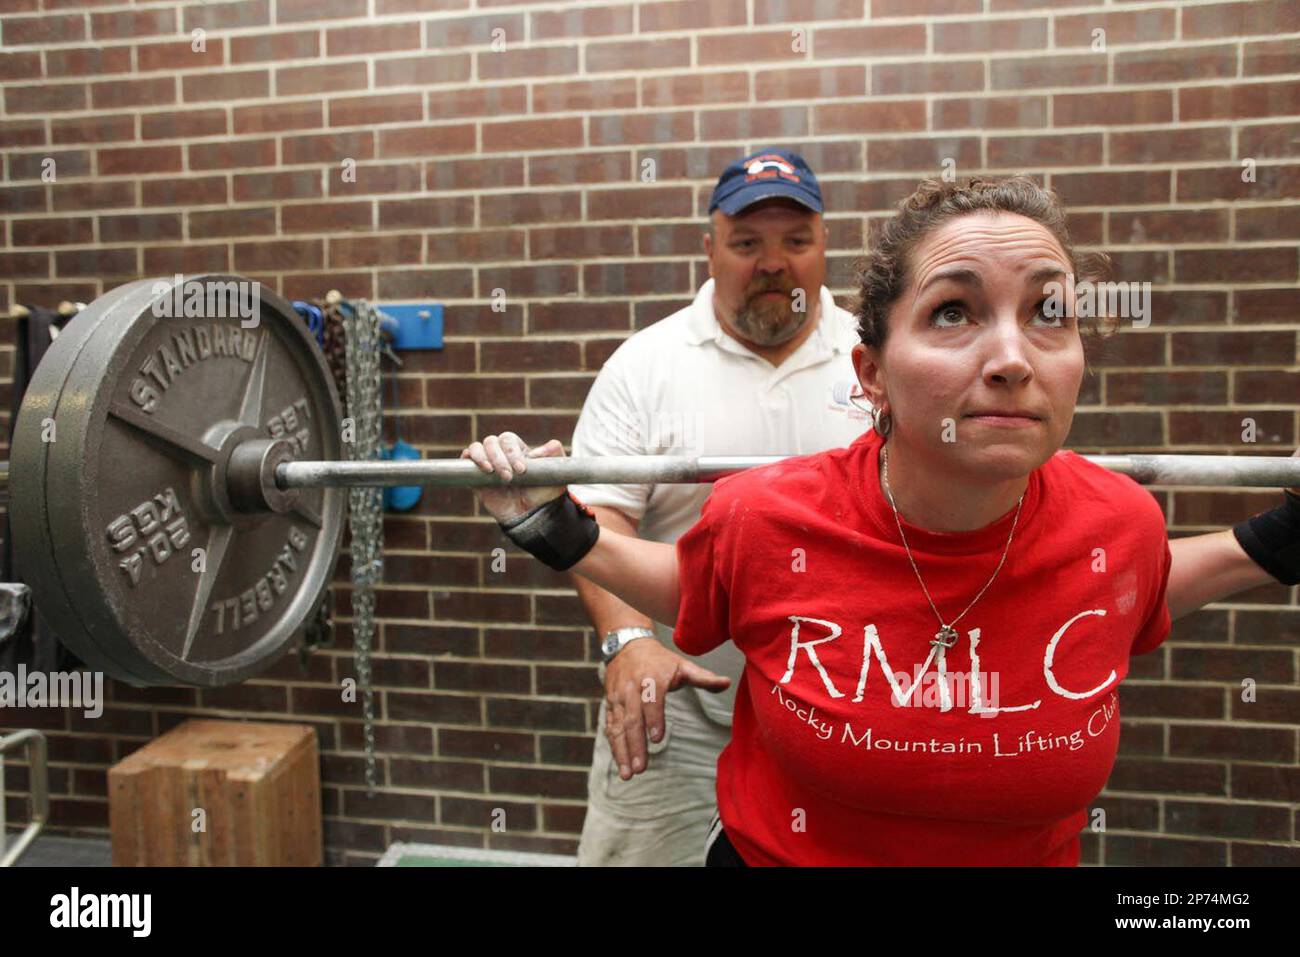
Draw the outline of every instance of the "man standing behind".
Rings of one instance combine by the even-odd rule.
[[[764,149],[727,167],[714,188],[704,246],[711,274],[690,305],[628,338],[605,363],[587,397],[572,440],[573,456],[650,455],[795,455],[848,445],[869,426],[849,353],[858,341],[854,316],[836,306],[826,288],[826,235],[821,194],[814,173],[797,153]],[[582,601],[603,643],[605,694],[590,775],[588,809],[578,854],[580,865],[703,865],[706,837],[715,809],[716,762],[730,735],[732,704],[744,659],[730,642],[696,660],[673,651],[672,632],[583,578],[572,576]],[[602,527],[671,544],[697,521],[710,485],[573,486],[572,493],[593,509]]]

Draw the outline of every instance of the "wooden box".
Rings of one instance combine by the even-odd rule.
[[[108,770],[108,790],[113,864],[120,866],[319,866],[323,861],[318,747],[314,729],[305,725],[192,719],[138,750]]]

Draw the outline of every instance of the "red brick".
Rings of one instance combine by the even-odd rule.
[[[1102,135],[1097,133],[1082,134],[1062,134],[1016,137],[989,137],[987,145],[989,168],[1014,168],[1062,165],[1100,164],[1102,155]]]
[[[1097,12],[1075,15],[1057,15],[1054,20],[1055,46],[1059,48],[1082,46],[1091,47],[1094,42],[1093,30],[1103,29],[1107,48],[1118,44],[1139,43],[1154,43],[1174,40],[1177,14],[1175,9],[1159,8],[1134,11]]]
[[[583,121],[581,117],[509,121],[498,123],[483,123],[482,128],[482,152],[499,151],[517,152],[525,150],[570,149],[580,148],[584,142]],[[593,125],[602,119],[593,117],[591,121]]]
[[[610,296],[636,296],[690,291],[691,279],[687,263],[652,261],[630,263],[602,262],[587,264],[583,269],[583,288],[587,295]]]
[[[180,146],[150,146],[143,147],[103,148],[96,151],[96,167],[99,175],[138,174],[152,174],[168,172],[180,172],[182,167]]]
[[[111,123],[98,122],[98,118],[90,119],[56,119],[51,122],[55,137],[52,142],[68,142],[93,141],[93,136],[87,135],[84,140],[69,138],[65,140],[58,139],[61,133],[66,132],[82,135],[83,127],[86,132],[109,130],[113,131],[112,139],[124,138],[116,134],[126,131],[126,139],[133,135],[133,122],[130,117],[114,117]],[[0,120],[0,134],[9,147],[39,145],[47,143],[44,120],[27,119],[23,120]]]
[[[132,80],[118,80],[94,83],[90,86],[92,108],[97,109],[108,109],[146,105],[170,104],[176,102],[176,87],[174,77],[159,77],[150,79]]]
[[[1293,287],[1276,289],[1234,289],[1234,308],[1230,319],[1234,323],[1289,322],[1300,309],[1300,289]]]
[[[552,222],[577,221],[581,214],[580,196],[577,192],[534,192],[514,194],[486,195],[480,198],[480,220],[483,225],[511,225],[530,222]],[[589,218],[598,218],[593,215],[589,210]]]
[[[136,183],[119,179],[99,182],[54,183],[51,195],[54,212],[70,211],[75,212],[136,206]]]
[[[159,113],[149,113],[141,115],[141,135],[143,139],[185,139],[208,136],[223,136],[228,133],[225,109],[213,108]],[[274,162],[274,151],[272,151],[272,162]]]
[[[240,175],[233,175],[233,199],[240,202],[271,200],[307,199],[323,195],[321,184],[322,171],[318,169],[307,169],[281,172]]]
[[[588,43],[585,48],[584,63],[587,72],[601,72],[651,70],[691,66],[690,40],[686,38],[603,42]]]
[[[416,49],[421,48],[421,24],[417,21],[389,22],[373,25],[352,25],[330,28],[325,31],[326,57],[348,56]]]
[[[54,144],[73,143],[100,143],[135,139],[135,121],[132,115],[110,115],[99,117],[85,117],[51,120]],[[9,146],[28,145],[8,130],[1,130]]]
[[[700,113],[700,138],[707,140],[729,140],[760,139],[769,141],[794,139],[807,136],[809,132],[808,111],[804,105],[789,105],[779,107],[718,110]]]
[[[951,93],[964,90],[982,90],[985,86],[985,74],[983,62],[975,60],[954,62],[882,64],[873,66],[871,85],[873,95],[890,95],[924,93]]]
[[[225,209],[209,211],[192,211],[188,213],[189,235],[197,239],[224,236],[238,236],[243,237],[260,234],[274,234],[276,230],[276,216],[274,207]]]
[[[1300,165],[1259,165],[1254,168],[1255,181],[1246,181],[1242,178],[1245,170],[1241,164],[1231,164],[1223,167],[1179,170],[1177,176],[1177,197],[1180,202],[1193,201],[1238,199],[1250,201],[1286,200],[1294,197],[1300,189]]]
[[[635,77],[618,77],[595,81],[578,81],[535,84],[533,88],[533,112],[568,111],[585,111],[634,108],[638,105],[637,94],[637,82]]]
[[[578,183],[630,182],[632,178],[631,152],[625,151],[603,151],[598,153],[584,153],[544,156],[532,156],[528,158],[529,183],[533,185],[567,185]]]
[[[274,139],[256,140],[232,140],[214,143],[188,144],[189,168],[194,171],[220,169],[241,169],[260,166],[273,166],[276,162],[276,148]]]
[[[754,22],[760,25],[782,22],[802,23],[809,20],[847,20],[862,19],[866,13],[864,0],[800,0],[796,2],[789,0],[754,0]]]
[[[1075,414],[1070,432],[1065,443],[1068,447],[1109,448],[1134,450],[1140,448],[1151,448],[1163,446],[1164,441],[1161,417],[1158,412],[1119,412],[1107,410],[1094,412],[1081,410]]]
[[[47,77],[57,77],[87,75],[101,76],[105,74],[131,72],[131,50],[129,46],[113,46],[72,49],[50,49],[45,51]],[[9,55],[15,58],[33,56],[38,57],[36,69],[27,69],[10,75],[14,80],[39,75],[39,54],[22,53]]]
[[[493,158],[487,159],[433,159],[427,165],[426,186],[431,191],[448,190],[488,189],[524,185],[524,161],[520,158]]]
[[[934,106],[934,129],[973,128],[979,129],[1044,127],[1047,122],[1047,96],[1015,96],[1006,97],[953,98],[936,100]]]
[[[336,19],[365,17],[368,13],[368,0],[277,0],[276,9],[276,19],[279,24],[327,19]]]
[[[304,100],[272,103],[232,108],[234,134],[277,132],[298,129],[318,129],[324,125],[324,103],[318,100]]]
[[[1237,50],[1234,44],[1215,47],[1204,46],[1119,52],[1114,56],[1114,74],[1116,83],[1166,83],[1214,78],[1235,77],[1237,72]]]
[[[1182,34],[1183,39],[1214,39],[1226,36],[1257,34],[1279,34],[1300,32],[1300,8],[1287,0],[1255,0],[1247,3],[1228,3],[1199,6],[1183,11]]]
[[[757,72],[755,96],[757,100],[788,99],[811,100],[830,97],[863,96],[866,92],[866,73],[864,65],[765,70]]]
[[[626,115],[602,115],[589,117],[591,146],[617,145],[627,143],[664,142],[678,142],[694,139],[694,121],[691,113],[687,111],[666,113],[638,112]],[[745,111],[749,115],[755,111]]]
[[[222,73],[187,76],[181,77],[183,98],[187,102],[263,98],[269,96],[270,86],[269,72],[265,70],[235,71],[228,70]],[[277,77],[279,96],[290,93]]]
[[[1018,18],[961,22],[943,21],[932,24],[933,52],[941,55],[979,52],[1041,50],[1047,46],[1048,24],[1046,18]]]
[[[1068,206],[1112,206],[1116,204],[1128,204],[1169,203],[1172,198],[1170,171],[1101,171],[1082,173],[1053,173],[1052,185]]]
[[[419,234],[399,234],[397,235],[331,238],[328,247],[330,268],[348,268],[421,263],[423,258],[423,240]]]
[[[807,58],[806,48],[808,44],[805,37],[800,49],[796,50],[796,39],[792,30],[780,30],[769,32],[731,32],[725,35],[702,34],[696,37],[698,65],[710,65],[734,63],[747,64],[757,61],[786,60],[801,60]]]
[[[608,226],[582,225],[583,226],[534,228],[529,231],[529,251],[531,259],[582,259],[609,256],[630,255],[634,253],[631,227],[626,225]]]
[[[474,221],[474,197],[460,197],[423,197],[405,200],[381,201],[379,205],[379,226],[380,230],[403,229],[431,229],[472,226]]]
[[[197,28],[214,31],[245,27],[267,26],[270,22],[270,0],[234,0],[234,2],[214,3],[187,6],[183,8],[184,20],[183,29],[187,34]],[[278,12],[280,22],[285,22],[285,6],[282,1]]]
[[[532,41],[548,39],[563,39],[629,33],[633,32],[633,8],[629,5],[615,7],[590,7],[532,13],[529,36]],[[648,8],[644,4],[641,9],[642,31],[646,31],[645,20]]]
[[[267,241],[234,243],[234,267],[239,270],[265,270],[278,272],[294,269],[319,269],[324,267],[324,245],[322,239],[284,239]]]
[[[277,97],[299,96],[341,91],[365,89],[367,85],[367,71],[365,62],[344,62],[316,65],[278,68],[276,72],[276,89]]]
[[[520,13],[494,14],[430,20],[426,25],[426,46],[431,49],[447,49],[472,46],[483,46],[492,43],[498,35],[493,31],[502,30],[507,49],[512,45],[522,43],[525,35],[524,15]]]
[[[375,62],[375,86],[380,87],[394,85],[420,85],[466,81],[470,79],[472,68],[472,58],[469,54],[458,53],[395,58],[382,58]]]
[[[3,42],[5,46],[12,46],[34,44],[47,45],[76,42],[86,39],[84,13],[63,15],[45,15],[28,17],[7,17],[3,22]]]
[[[143,272],[147,275],[206,272],[211,271],[228,272],[231,267],[229,251],[226,244],[206,246],[189,243],[154,248],[146,247],[143,251]]]
[[[161,206],[190,206],[194,205],[224,203],[228,201],[226,181],[225,176],[202,176],[198,177],[171,177],[144,181],[141,185],[141,202],[144,207]],[[262,184],[269,178],[286,174],[260,174],[250,177]],[[239,181],[240,177],[236,176],[236,198],[239,199]],[[311,171],[312,175],[320,176],[316,171]]]
[[[422,93],[412,92],[330,99],[328,107],[330,126],[351,126],[420,121],[424,119],[424,103]]]
[[[301,31],[279,30],[273,33],[235,36],[230,36],[230,63],[235,64],[254,62],[315,58],[320,55],[320,35],[317,30]]]
[[[378,130],[378,149],[380,155],[389,158],[408,156],[426,156],[438,153],[474,152],[476,142],[475,128],[473,124],[426,126]]]
[[[532,47],[509,47],[499,52],[478,52],[476,58],[479,77],[485,80],[537,76],[546,76],[574,74],[578,72],[578,48],[570,46]]]
[[[742,72],[714,72],[645,77],[641,81],[642,107],[678,107],[706,103],[729,103],[746,102],[749,98],[749,74]]]
[[[1300,239],[1300,207],[1292,206],[1278,206],[1276,207],[1258,207],[1238,209],[1236,215],[1236,239],[1240,241],[1254,241],[1274,239]]]
[[[474,87],[460,89],[428,91],[428,117],[433,120],[466,117],[498,117],[506,114],[527,112],[527,87],[523,85]]]
[[[1300,48],[1294,40],[1278,40],[1244,44],[1243,53],[1243,73],[1247,76],[1300,72]]]
[[[433,295],[436,289],[439,298],[454,299],[472,297],[474,293],[472,269],[424,269],[420,270],[395,270],[380,272],[378,291],[381,298],[392,299],[423,299]],[[468,443],[460,432],[469,430],[467,421],[462,431],[458,424],[455,432],[442,435],[434,434],[429,444],[451,445],[458,444],[462,447]],[[438,359],[450,369],[452,356],[450,347],[445,347]],[[431,419],[421,419],[419,424],[427,428],[426,434],[439,424]],[[420,441],[420,433],[409,436],[413,440]]]
[[[368,201],[350,202],[316,203],[286,206],[281,209],[281,226],[283,232],[322,232],[353,229],[370,230],[373,224],[372,204]]]
[[[492,260],[519,260],[524,258],[524,231],[515,229],[486,229],[473,231],[457,231],[453,233],[429,233],[429,263],[488,263]]]
[[[569,265],[534,265],[506,267],[492,265],[479,268],[479,293],[481,298],[488,298],[496,288],[504,289],[507,299],[526,297],[548,297],[578,293],[578,276],[576,267]],[[483,352],[484,371],[488,371],[487,355]]]
[[[88,87],[82,83],[30,86],[7,86],[4,91],[5,111],[11,114],[24,113],[44,113],[87,109],[88,99]]]
[[[1154,210],[1137,212],[1117,211],[1109,213],[1109,235],[1111,243],[1184,243],[1228,240],[1229,213],[1227,209],[1187,210]]]
[[[1112,163],[1125,164],[1162,163],[1228,159],[1231,155],[1231,130],[1224,126],[1205,128],[1127,131],[1113,131],[1109,133],[1109,158]]]
[[[375,158],[374,133],[369,130],[355,131],[336,131],[325,134],[286,136],[281,140],[281,161],[285,164],[315,163],[330,162],[337,171],[339,162],[345,159],[360,161]]]
[[[529,306],[528,329],[534,333],[572,333],[615,330],[629,332],[628,312],[626,302],[565,302],[547,303],[531,302]]]
[[[1053,119],[1056,126],[1093,125],[1109,125],[1171,122],[1173,118],[1173,90],[1141,90],[1110,93],[1058,94],[1053,99]]]
[[[878,17],[918,17],[922,16],[973,13],[982,12],[984,0],[871,0],[871,15]]]
[[[1229,119],[1236,120],[1253,117],[1275,117],[1300,113],[1300,80],[1271,83],[1240,83],[1225,87],[1200,87],[1179,89],[1179,117],[1182,122],[1215,119]]]
[[[1038,87],[1081,86],[1101,86],[1107,83],[1107,57],[1092,54],[1078,55],[1059,55],[1042,58],[993,59],[991,64],[990,87],[994,90],[1023,89]]]
[[[1205,282],[1257,282],[1295,279],[1300,261],[1298,248],[1252,248],[1245,249],[1179,250],[1174,251],[1175,275],[1180,281]]]
[[[205,38],[204,50],[196,51],[190,39],[138,45],[136,49],[138,71],[143,72],[155,70],[186,70],[223,66],[225,62],[225,39],[218,37]]]
[[[341,196],[386,193],[413,193],[422,191],[423,177],[423,164],[414,161],[409,163],[378,164],[363,164],[356,167],[354,182],[344,181],[341,176],[331,174],[327,181],[330,196]]]
[[[691,191],[683,187],[660,187],[640,185],[632,189],[625,188],[604,190],[589,190],[587,197],[587,219],[595,221],[604,219],[623,220],[627,219],[684,217],[692,215],[692,204]]]
[[[950,136],[948,137],[868,140],[867,145],[867,169],[874,171],[893,171],[910,170],[934,173],[938,172],[947,160],[955,161],[957,169],[966,170],[979,168],[981,163],[979,138]]]
[[[1183,366],[1203,365],[1220,367],[1227,366],[1248,366],[1294,364],[1296,355],[1296,334],[1292,331],[1255,330],[1247,332],[1174,332],[1171,338],[1171,352],[1173,364]]]
[[[926,129],[926,104],[921,100],[889,100],[878,103],[824,103],[813,106],[813,126],[819,136],[829,133],[894,133],[894,131]]]

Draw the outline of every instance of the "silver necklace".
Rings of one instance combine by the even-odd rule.
[[[940,625],[939,629],[930,643],[938,648],[941,656],[945,649],[953,647],[959,636],[954,626],[984,594],[994,581],[1004,565],[1018,520],[1025,493],[1020,496],[1010,532],[1001,559],[989,580],[960,614],[949,623],[945,623],[928,591],[905,537],[888,478],[888,459],[887,448],[882,446],[881,453],[883,487],[893,511],[900,536],[917,579]]]

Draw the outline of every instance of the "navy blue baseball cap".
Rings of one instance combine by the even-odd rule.
[[[799,154],[782,150],[764,149],[728,166],[720,176],[711,198],[709,212],[719,209],[728,216],[735,215],[749,206],[762,200],[777,197],[789,198],[817,213],[824,212],[820,189],[813,171]]]

